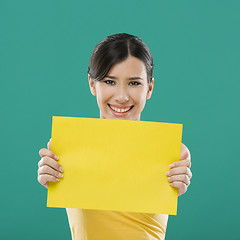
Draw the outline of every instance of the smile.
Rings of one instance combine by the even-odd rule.
[[[112,112],[113,114],[114,112],[114,115],[120,116],[125,115],[131,111],[131,110],[134,106],[129,107],[125,108],[118,108],[114,107],[109,104],[108,105],[109,107]]]

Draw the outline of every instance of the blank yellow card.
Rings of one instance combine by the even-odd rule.
[[[77,117],[65,117],[53,116],[52,123],[52,137],[51,150],[59,156],[58,162],[64,169],[64,177],[58,182],[49,182],[47,203],[47,207],[72,208],[93,209],[102,210],[136,212],[165,214],[176,215],[177,211],[178,189],[170,186],[165,173],[169,170],[169,164],[176,161],[180,160],[182,129],[182,124],[126,120],[85,118]]]

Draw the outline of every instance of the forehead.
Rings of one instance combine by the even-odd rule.
[[[120,62],[113,65],[109,71],[107,75],[119,76],[124,77],[139,77],[146,78],[147,76],[146,68],[144,62],[136,57],[130,56],[125,60]]]

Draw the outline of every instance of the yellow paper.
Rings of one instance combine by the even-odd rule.
[[[58,162],[64,169],[64,177],[58,182],[49,182],[48,192],[47,207],[72,208],[91,209],[134,212],[153,213],[176,215],[177,211],[178,189],[170,186],[166,174],[171,163],[180,160],[182,129],[182,124],[126,120],[85,118],[77,117],[63,117],[53,116],[52,123],[52,135],[51,150],[59,156]]]

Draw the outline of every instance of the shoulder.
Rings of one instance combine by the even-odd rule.
[[[189,150],[185,144],[181,143],[181,155],[180,159],[184,159],[189,158],[191,161],[191,155]]]

